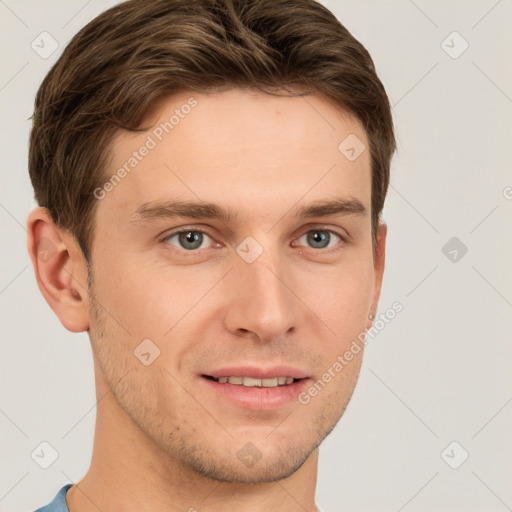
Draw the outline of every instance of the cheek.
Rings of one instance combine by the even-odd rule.
[[[174,272],[153,266],[119,258],[112,267],[108,265],[108,260],[102,263],[102,268],[95,273],[99,289],[98,299],[106,310],[125,331],[129,332],[133,340],[148,338],[161,339],[186,312],[193,306],[197,294],[203,290],[189,283],[184,283],[178,272]]]
[[[306,303],[335,333],[343,338],[365,328],[368,318],[369,310],[372,302],[374,286],[374,274],[373,265],[368,262],[359,262],[340,266],[328,272],[323,271],[304,273],[302,280],[303,297],[307,297]]]

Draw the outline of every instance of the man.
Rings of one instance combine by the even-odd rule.
[[[368,53],[326,8],[312,0],[129,0],[101,14],[76,35],[45,79],[37,95],[30,142],[29,170],[39,206],[28,215],[28,246],[40,291],[67,330],[90,333],[98,401],[93,455],[89,471],[80,482],[64,486],[45,511],[284,511],[314,511],[319,446],[341,417],[354,390],[362,360],[364,335],[376,314],[384,266],[386,226],[380,221],[395,143],[388,99]]]

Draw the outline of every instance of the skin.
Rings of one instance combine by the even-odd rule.
[[[67,502],[71,512],[190,510],[221,512],[231,510],[313,511],[319,445],[340,419],[356,385],[362,360],[362,350],[305,406],[295,399],[272,411],[238,407],[210,388],[201,374],[216,368],[248,364],[264,368],[282,363],[305,371],[313,384],[346,351],[359,333],[372,324],[367,315],[377,308],[384,266],[386,227],[381,224],[375,256],[371,236],[371,169],[368,149],[352,163],[337,149],[341,141],[352,132],[369,148],[367,137],[360,124],[319,94],[291,98],[235,89],[214,94],[181,93],[159,102],[148,119],[152,128],[142,133],[119,132],[113,145],[107,179],[146,141],[148,134],[193,95],[198,105],[98,203],[91,259],[91,274],[73,235],[53,224],[45,208],[37,208],[28,216],[28,246],[40,290],[66,329],[77,332],[88,330],[94,358],[98,404],[93,456],[88,474],[68,491]],[[212,218],[162,218],[131,224],[130,219],[143,202],[171,200],[213,202],[237,214],[230,222]],[[336,198],[359,200],[366,213],[340,213],[304,219],[297,217],[298,209]],[[186,250],[174,234],[178,229],[207,232],[199,248]],[[248,264],[235,250],[250,235],[264,250],[254,262]],[[148,367],[133,355],[143,339],[150,339],[161,352]],[[236,455],[249,441],[261,453],[261,459],[249,468]],[[56,247],[51,259],[37,257],[47,239]],[[312,243],[307,234],[331,236],[326,249]]]

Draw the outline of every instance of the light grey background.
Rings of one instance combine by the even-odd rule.
[[[384,216],[389,226],[387,264],[380,312],[399,300],[405,309],[368,344],[359,383],[346,413],[321,450],[317,502],[326,511],[512,511],[512,364],[511,331],[512,317],[512,187],[510,155],[512,127],[512,0],[445,1],[437,0],[327,0],[323,2],[371,52],[392,103],[399,148],[393,162],[391,186]],[[0,98],[2,116],[0,217],[1,390],[0,415],[1,438],[0,511],[28,512],[50,501],[62,485],[83,478],[90,460],[96,414],[92,359],[86,333],[72,334],[64,329],[39,292],[26,249],[25,219],[34,205],[27,169],[27,145],[33,101],[38,85],[72,36],[89,20],[116,2],[101,0],[56,2],[0,0],[2,55]],[[59,457],[49,469],[42,470],[29,455],[44,440],[57,449]],[[44,60],[30,46],[45,30],[60,44],[57,51]],[[441,250],[450,238],[457,237],[469,250],[454,263]],[[459,462],[464,449],[470,456],[457,470],[448,466]],[[456,31],[470,46],[457,58],[451,57],[464,46]],[[440,455],[453,440],[459,444],[448,449],[444,460]]]

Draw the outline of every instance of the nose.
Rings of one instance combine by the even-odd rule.
[[[293,273],[288,262],[284,261],[277,252],[271,255],[269,251],[265,251],[256,261],[249,263],[236,256],[234,268],[228,275],[230,281],[226,283],[229,291],[224,315],[224,321],[226,329],[240,337],[249,338],[268,343],[293,332],[297,327],[301,317],[300,302],[294,289]]]

